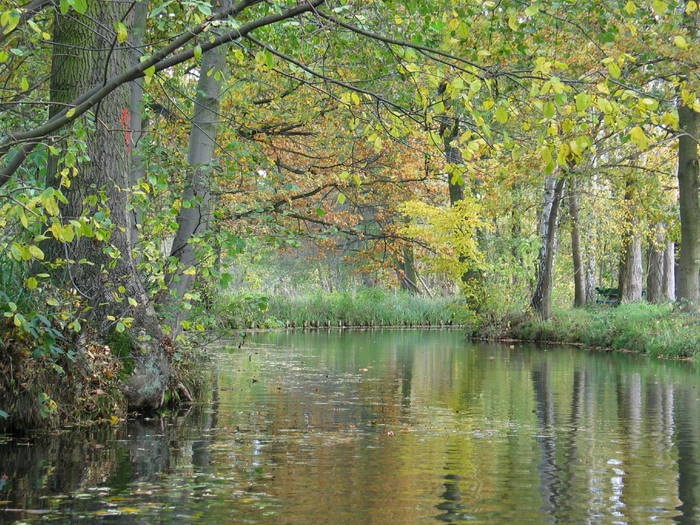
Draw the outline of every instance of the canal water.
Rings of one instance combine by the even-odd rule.
[[[271,332],[251,335],[242,349],[224,346],[214,351],[208,399],[187,410],[167,417],[79,431],[68,430],[26,439],[0,437],[0,523],[414,524],[433,523],[700,523],[700,368],[689,363],[654,360],[636,355],[556,348],[468,343],[457,331],[388,330],[360,332]]]

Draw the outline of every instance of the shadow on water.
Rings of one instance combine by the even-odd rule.
[[[0,523],[13,523],[17,521],[50,518],[52,523],[68,523],[91,516],[95,520],[126,523],[141,523],[139,518],[120,511],[121,502],[131,501],[134,488],[141,485],[152,486],[158,483],[181,462],[187,462],[196,470],[206,470],[211,463],[209,450],[214,437],[212,429],[216,426],[217,389],[213,388],[213,401],[209,407],[191,407],[170,415],[155,418],[131,419],[119,426],[103,425],[80,429],[68,429],[49,434],[39,434],[18,440],[7,437],[0,447]]]
[[[208,400],[183,412],[150,420],[130,420],[123,424],[37,435],[30,440],[0,440],[0,523],[30,522],[75,523],[378,523],[414,523],[429,520],[446,523],[700,523],[700,369],[690,364],[654,361],[637,356],[597,354],[577,350],[466,344],[458,333],[414,332],[259,334],[249,349],[222,353],[213,370]]]

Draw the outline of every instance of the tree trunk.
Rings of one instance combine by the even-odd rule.
[[[596,259],[592,253],[589,254],[585,262],[585,286],[586,298],[585,300],[586,304],[592,304],[596,302],[597,274],[596,276],[597,263]]]
[[[586,277],[584,267],[579,228],[579,208],[576,182],[576,178],[571,178],[568,193],[569,209],[569,213],[571,221],[571,243],[575,289],[574,306],[581,307],[585,305],[587,297],[586,290]]]
[[[676,301],[675,285],[676,281],[675,276],[675,268],[676,264],[675,255],[675,243],[671,241],[666,243],[666,247],[664,251],[664,262],[663,285],[662,287],[664,299],[671,302]]]
[[[143,179],[145,175],[145,165],[142,153],[143,143],[142,145],[143,129],[145,125],[144,114],[144,96],[143,79],[139,78],[131,82],[130,87],[129,118],[128,127],[131,131],[130,141],[132,150],[131,155],[131,166],[129,180],[129,190],[133,192],[139,180]],[[141,56],[144,42],[148,9],[148,3],[144,0],[135,4],[133,28],[129,38],[133,49],[133,62],[138,63]],[[130,242],[133,249],[138,241],[139,229],[141,222],[142,211],[130,203],[128,215],[129,221]]]
[[[623,304],[640,301],[642,297],[643,270],[642,267],[642,246],[640,236],[634,232],[628,239],[625,248],[624,259],[622,263],[623,268],[622,277],[620,284],[620,303]]]
[[[187,272],[197,265],[194,241],[207,233],[211,219],[211,191],[213,162],[219,118],[219,108],[221,85],[221,72],[225,63],[228,46],[221,46],[204,54],[200,68],[195,107],[189,143],[188,160],[191,169],[182,198],[183,203],[188,201],[189,207],[182,206],[177,219],[178,228],[170,254],[178,259],[178,269],[171,277],[169,284],[172,298],[179,299],[192,287],[195,277],[194,272]],[[172,328],[175,335],[179,331],[183,316],[182,309],[176,309]]]
[[[401,289],[409,292],[412,294],[419,294],[418,277],[415,265],[414,255],[412,246],[407,245],[403,247],[403,255],[398,266],[399,280]]]
[[[125,392],[131,407],[138,409],[152,409],[161,406],[170,375],[169,360],[163,344],[160,326],[143,285],[135,269],[132,256],[127,214],[129,171],[129,152],[125,140],[128,136],[124,126],[124,114],[129,106],[130,87],[125,84],[116,89],[95,108],[95,115],[85,119],[90,132],[86,136],[88,161],[80,166],[77,177],[62,191],[68,202],[62,206],[62,215],[96,226],[100,216],[104,216],[102,227],[112,226],[108,241],[98,241],[91,235],[77,236],[70,242],[51,242],[52,253],[63,255],[68,262],[53,273],[56,278],[65,280],[90,306],[82,319],[92,324],[99,335],[108,336],[119,320],[130,326],[128,333],[134,362],[134,371],[125,383]],[[113,28],[115,23],[122,22],[129,28],[131,24],[130,4],[99,0],[90,0],[87,15],[78,15],[74,10],[65,15],[57,15],[54,37],[51,90],[55,101],[69,100],[128,67],[131,62],[131,55],[125,46],[118,45]]]
[[[665,251],[666,245],[663,225],[657,225],[655,236],[649,246],[649,253],[647,279],[647,292],[646,299],[649,303],[658,304],[666,301],[664,290]]]
[[[453,165],[461,165],[463,162],[462,154],[459,148],[452,145],[452,143],[459,135],[459,125],[457,121],[449,130],[443,127],[443,141],[446,163]],[[453,207],[458,202],[464,199],[464,188],[463,184],[459,184],[453,183],[452,176],[448,174],[448,184],[450,203]]]
[[[684,309],[691,311],[697,310],[699,306],[700,244],[700,209],[699,194],[700,190],[698,148],[698,131],[700,127],[700,113],[682,104],[678,105],[679,125],[682,134],[679,138],[678,149],[678,170],[680,218],[681,226],[681,246],[679,260],[679,268],[677,298],[683,305]]]
[[[531,308],[544,319],[550,318],[552,311],[551,298],[553,287],[553,273],[557,244],[558,214],[565,181],[564,179],[550,176],[545,179],[545,197],[543,207],[539,219],[539,232],[542,243],[539,252],[537,271],[537,284],[531,300]]]

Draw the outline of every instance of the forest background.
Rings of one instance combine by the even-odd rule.
[[[198,382],[191,372],[205,356],[198,343],[217,328],[340,325],[462,325],[473,335],[567,340],[676,356],[693,356],[699,343],[700,214],[698,168],[698,4],[694,1],[322,1],[176,1],[35,0],[25,5],[3,1],[0,36],[0,312],[0,421],[14,426],[121,417],[127,408],[148,411],[197,396]],[[589,306],[602,302],[632,304],[616,308]]]

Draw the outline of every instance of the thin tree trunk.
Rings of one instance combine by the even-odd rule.
[[[647,293],[646,300],[650,303],[656,304],[664,302],[666,298],[664,294],[665,251],[666,247],[664,228],[662,224],[657,225],[655,236],[649,246],[649,253],[647,279]]]
[[[98,211],[108,214],[112,227],[109,242],[100,242],[88,235],[77,237],[70,242],[52,241],[52,252],[64,255],[67,262],[54,273],[57,279],[63,278],[90,307],[83,319],[92,324],[98,334],[106,335],[113,331],[117,321],[121,319],[131,327],[127,331],[135,368],[125,383],[125,393],[132,409],[152,409],[161,406],[170,375],[169,359],[165,349],[159,323],[134,264],[129,238],[127,213],[129,172],[129,154],[126,142],[127,134],[123,124],[124,114],[129,104],[129,85],[123,84],[104,98],[87,125],[93,128],[86,136],[89,161],[81,165],[76,180],[62,190],[68,202],[62,206],[62,216],[94,219]],[[130,28],[132,20],[129,4],[100,0],[91,0],[85,17],[73,11],[65,15],[57,15],[54,37],[55,45],[52,66],[52,95],[57,101],[68,100],[124,70],[132,62],[127,46],[118,45],[113,28],[118,21]]]
[[[221,72],[225,63],[228,46],[221,46],[205,53],[202,58],[189,143],[188,161],[191,170],[187,181],[182,200],[189,203],[189,207],[182,206],[177,219],[178,228],[170,254],[178,259],[178,269],[171,277],[169,284],[172,298],[180,299],[194,284],[197,259],[193,241],[204,236],[208,231],[211,220],[211,192],[213,164],[219,118],[219,107],[221,87]],[[182,309],[177,309],[172,327],[175,334],[179,332],[183,314]]]
[[[539,252],[537,271],[537,284],[531,299],[531,306],[536,313],[544,319],[550,318],[552,313],[551,297],[553,288],[553,272],[557,246],[558,215],[565,182],[564,178],[547,177],[545,181],[545,199],[539,223],[539,231],[542,243]]]
[[[569,210],[569,214],[571,221],[571,243],[575,290],[574,307],[583,307],[586,303],[586,277],[584,267],[579,228],[579,208],[576,182],[576,178],[571,178],[568,192]]]
[[[398,270],[401,289],[405,290],[413,294],[419,294],[418,279],[412,246],[407,245],[403,247],[403,255],[400,261]]]
[[[676,300],[675,271],[676,262],[675,257],[675,243],[671,241],[666,243],[666,247],[664,251],[664,262],[663,285],[662,287],[664,300],[672,302]]]
[[[700,122],[700,113],[680,103],[678,107],[679,126],[682,133],[679,138],[678,151],[678,168],[679,196],[681,231],[681,247],[680,251],[677,299],[682,302],[685,309],[691,311],[697,310],[699,306],[700,244],[700,204],[699,200],[700,184],[698,149]]]
[[[143,179],[145,175],[145,165],[142,153],[142,145],[143,129],[145,125],[144,112],[144,96],[143,79],[139,78],[131,82],[130,87],[129,119],[128,126],[131,131],[130,141],[132,150],[131,155],[131,166],[129,178],[129,188],[132,193],[139,180]],[[148,8],[147,2],[143,0],[135,4],[133,28],[129,38],[134,49],[132,62],[138,63],[141,55],[144,42]],[[128,216],[129,222],[130,242],[133,249],[137,245],[139,233],[139,229],[142,219],[142,211],[130,203]]]
[[[457,122],[448,130],[443,127],[443,143],[445,155],[445,159],[448,164],[455,165],[459,165],[463,164],[463,157],[459,148],[452,145],[452,143],[459,135],[459,125]],[[464,199],[464,188],[463,184],[454,183],[451,175],[448,175],[448,184],[450,203],[453,207],[458,202]]]
[[[596,259],[592,253],[589,253],[585,263],[585,286],[586,298],[585,300],[586,304],[592,304],[596,302],[597,274],[596,276],[597,263]]]

